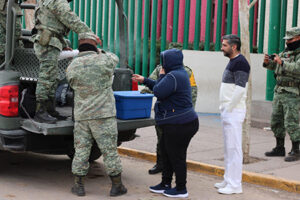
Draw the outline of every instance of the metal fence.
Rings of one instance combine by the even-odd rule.
[[[148,76],[159,62],[159,53],[167,48],[169,42],[177,42],[182,43],[184,49],[188,49],[210,51],[220,51],[221,45],[221,37],[226,34],[239,34],[238,5],[238,0],[127,0],[123,0],[124,10],[127,17],[127,22],[128,36],[124,37],[128,39],[128,66],[132,68],[136,73]],[[285,42],[282,38],[285,33],[287,21],[287,16],[292,17],[292,26],[298,26],[299,0],[292,0],[292,12],[287,13],[288,0],[259,0],[250,12],[250,23],[249,27],[250,35],[250,52],[261,53],[266,49],[270,53],[277,53],[284,49]],[[119,24],[117,8],[114,0],[73,0],[70,5],[74,12],[102,39],[103,43],[102,48],[114,52],[119,55],[120,54],[119,43]],[[272,92],[275,82],[272,72],[268,72],[268,87],[267,92],[271,91],[269,99],[273,96]],[[78,35],[71,32],[69,38],[72,43],[73,48],[77,48]],[[265,32],[265,26],[269,24],[269,32]],[[265,42],[265,36],[268,36],[268,43]],[[266,11],[270,14],[266,17]],[[249,3],[254,0],[248,0]]]

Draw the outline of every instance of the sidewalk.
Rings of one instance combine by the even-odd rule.
[[[285,162],[283,157],[265,157],[264,152],[271,150],[275,145],[275,140],[272,131],[266,131],[262,129],[254,128],[250,128],[250,156],[253,157],[253,162],[243,166],[243,170],[277,177],[296,181],[300,181],[300,160],[295,162]],[[222,129],[219,115],[215,114],[207,114],[199,113],[199,119],[200,125],[199,130],[192,140],[188,150],[187,157],[188,160],[197,161],[203,163],[215,165],[223,167],[224,166],[223,155],[223,142]],[[149,128],[138,129],[136,134],[141,136],[130,142],[123,143],[121,147],[125,147],[155,153],[156,143],[156,135],[154,127],[147,127]],[[291,144],[288,134],[285,141],[286,153],[290,152]]]

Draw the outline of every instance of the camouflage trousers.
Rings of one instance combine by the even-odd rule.
[[[275,92],[273,101],[272,105],[273,111],[272,109],[271,124],[271,128],[276,138],[284,138],[287,131],[289,135],[292,142],[300,141],[299,115],[300,103],[300,98],[298,95],[290,93],[279,93]]]
[[[92,120],[76,121],[74,128],[74,139],[75,155],[72,164],[72,173],[80,176],[84,176],[88,173],[89,165],[89,158],[92,146],[94,139],[102,153],[104,165],[107,173],[110,176],[114,176],[119,174],[122,172],[122,168],[120,158],[117,151],[117,124],[116,119],[113,117],[104,119]]]
[[[58,86],[59,80],[58,58],[60,53],[60,49],[50,46],[42,46],[37,41],[34,45],[35,54],[39,60],[40,64],[39,74],[38,81],[36,89],[36,100],[40,102],[44,102],[48,100],[49,99],[54,99],[57,86]]]

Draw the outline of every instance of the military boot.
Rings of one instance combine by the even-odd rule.
[[[51,116],[56,118],[58,120],[65,120],[68,118],[65,116],[63,116],[59,114],[60,113],[56,111],[55,108],[55,100],[50,98],[47,102],[47,111]]]
[[[72,193],[78,196],[85,196],[84,181],[84,176],[78,176],[76,175],[74,179],[74,185],[71,190]]]
[[[121,178],[121,174],[114,176],[110,176],[110,178],[112,182],[112,186],[110,192],[110,196],[119,196],[124,194],[127,193],[127,189],[125,187],[122,183]]]
[[[43,123],[52,124],[56,123],[57,119],[51,116],[47,111],[46,107],[46,103],[44,102],[37,102],[36,109],[36,113],[34,119],[36,122]]]
[[[285,155],[284,140],[284,138],[276,138],[276,147],[271,150],[273,151],[265,152],[265,155],[269,157],[282,156],[284,157]]]
[[[290,162],[299,160],[300,158],[299,143],[300,142],[292,142],[292,149],[288,156],[285,159],[286,162]]]

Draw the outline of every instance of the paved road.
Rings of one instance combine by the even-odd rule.
[[[158,183],[160,179],[160,175],[148,175],[147,171],[152,165],[152,163],[125,157],[121,157],[124,169],[123,176],[123,180],[129,191],[127,195],[116,198],[110,198],[108,195],[110,187],[110,181],[103,171],[103,167],[101,159],[93,164],[86,181],[86,190],[87,196],[81,198],[74,196],[69,192],[73,179],[70,170],[71,161],[65,156],[56,156],[33,154],[16,154],[4,152],[0,152],[0,200],[71,200],[75,199],[88,200],[111,199],[134,200],[149,200],[170,199],[156,194],[150,193],[147,186]],[[281,191],[277,191],[267,188],[249,184],[244,184],[244,193],[239,195],[227,196],[218,194],[212,184],[221,180],[219,177],[190,172],[188,174],[188,188],[190,196],[188,199],[213,200],[225,200],[229,199],[238,200],[266,200],[270,199],[275,200],[293,200],[300,199],[300,195]]]

